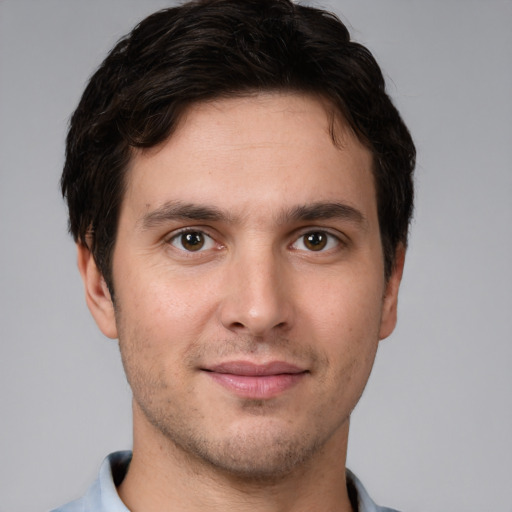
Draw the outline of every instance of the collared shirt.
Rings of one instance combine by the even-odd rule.
[[[110,454],[102,463],[98,477],[83,497],[56,509],[51,512],[130,512],[121,500],[117,492],[116,486],[120,484],[126,474],[132,455],[131,451],[121,451]],[[347,484],[349,488],[349,494],[354,495],[353,502],[357,503],[356,512],[398,512],[395,510],[377,506],[372,500],[359,480],[347,469]]]

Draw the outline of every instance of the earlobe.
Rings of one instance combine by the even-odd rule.
[[[118,337],[116,324],[114,307],[109,290],[103,277],[97,266],[93,256],[87,246],[78,242],[77,247],[77,260],[78,266],[84,285],[85,290],[86,302],[91,313],[101,331],[108,337],[114,339]]]
[[[397,319],[397,314],[398,294],[404,267],[406,250],[402,243],[397,247],[395,259],[395,265],[386,285],[383,301],[382,314],[379,335],[379,339],[381,340],[389,336],[393,331],[396,325]]]

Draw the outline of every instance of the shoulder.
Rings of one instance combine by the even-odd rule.
[[[91,501],[87,499],[87,494],[78,499],[61,506],[51,511],[52,512],[99,512],[101,511],[91,507],[95,506],[89,502]]]
[[[86,508],[82,498],[81,498],[77,500],[76,500],[51,511],[52,512],[84,512],[88,509]]]
[[[347,485],[353,506],[356,512],[399,512],[396,510],[391,508],[378,506],[370,496],[362,483],[351,471],[347,469],[346,472]]]
[[[99,476],[82,497],[50,512],[129,512],[120,499],[117,493],[116,487],[123,479],[131,459],[131,452],[127,451],[111,453],[103,462],[100,468]]]

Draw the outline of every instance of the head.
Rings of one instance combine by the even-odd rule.
[[[207,0],[193,2],[158,12],[145,19],[127,36],[120,40],[91,79],[71,120],[66,149],[66,161],[61,183],[69,207],[70,229],[77,243],[88,245],[113,297],[112,256],[130,161],[136,149],[154,147],[172,135],[183,115],[191,105],[208,100],[241,96],[262,92],[294,92],[310,94],[324,100],[331,111],[333,139],[336,143],[335,120],[341,118],[371,153],[386,278],[391,274],[398,245],[406,246],[413,201],[412,173],[415,161],[415,150],[410,134],[385,91],[385,83],[379,67],[367,49],[351,40],[346,28],[335,15],[310,7],[297,5],[287,0]]]
[[[395,326],[397,297],[411,211],[414,147],[405,125],[386,94],[382,74],[368,50],[350,40],[347,30],[335,16],[284,0],[206,0],[162,11],[147,18],[116,46],[90,81],[71,122],[62,185],[69,204],[71,229],[79,246],[79,264],[86,286],[88,305],[104,334],[119,339],[123,362],[134,396],[134,444],[142,437],[173,447],[227,473],[265,478],[284,474],[321,453],[337,462],[348,432],[348,418],[367,381],[379,340],[389,335]]]

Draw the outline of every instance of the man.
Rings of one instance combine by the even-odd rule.
[[[69,205],[70,227],[78,246],[78,265],[84,282],[87,304],[103,334],[118,339],[123,363],[133,394],[134,452],[114,453],[105,460],[99,477],[84,497],[58,511],[195,511],[199,510],[304,511],[388,511],[374,504],[359,481],[345,467],[350,414],[367,382],[379,341],[393,331],[413,197],[412,180],[415,152],[408,130],[386,94],[381,72],[368,50],[350,40],[347,30],[334,15],[284,0],[206,0],[162,11],[147,18],[115,47],[92,78],[71,121],[62,187]]]

